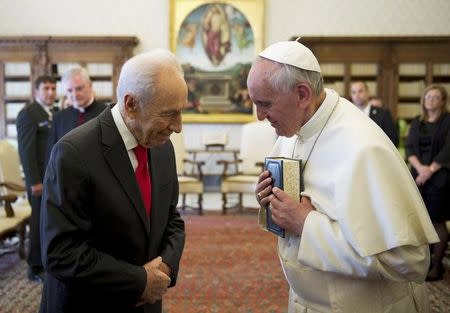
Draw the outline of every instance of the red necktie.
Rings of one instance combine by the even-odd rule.
[[[147,216],[151,215],[150,214],[151,204],[151,182],[148,167],[148,160],[147,149],[141,145],[137,145],[133,150],[138,161],[138,165],[135,171],[136,179],[140,189],[143,202],[146,209]]]
[[[84,118],[85,112],[83,112],[79,111],[78,119],[77,123],[78,121],[78,126],[84,123]]]

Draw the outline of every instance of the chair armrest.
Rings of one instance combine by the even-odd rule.
[[[211,149],[217,149],[223,151],[225,149],[225,145],[223,144],[216,143],[212,144],[205,144],[205,147],[207,151]]]
[[[14,211],[12,207],[11,203],[16,201],[17,200],[17,196],[13,194],[10,194],[6,195],[0,195],[0,201],[4,201],[5,203],[5,208],[6,216],[9,217],[14,217]]]
[[[199,162],[195,162],[197,163],[197,167],[199,174],[199,179],[202,180],[203,178],[202,166],[206,163],[203,161],[197,161]]]
[[[9,182],[0,182],[0,186],[3,186],[14,191],[26,191],[26,187],[24,185],[20,185],[15,183]]]
[[[197,175],[190,174],[184,173],[187,176],[197,177],[201,180],[203,177],[202,166],[206,163],[203,161],[194,161],[187,159],[183,159],[184,164],[185,163],[188,163],[192,165],[197,167],[197,170],[199,174]]]
[[[243,161],[240,159],[236,159],[238,160],[231,160],[233,161],[227,160],[219,160],[215,163],[218,165],[223,165],[223,168],[222,177],[226,177],[231,175],[227,175],[227,172],[229,165],[236,165],[236,169],[237,168],[237,164],[241,163]],[[236,170],[234,175],[235,175],[239,174],[237,170]]]
[[[255,165],[261,167],[261,171],[262,173],[265,169],[265,163],[263,162],[255,162]]]

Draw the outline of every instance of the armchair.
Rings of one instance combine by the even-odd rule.
[[[203,214],[203,209],[202,205],[203,197],[203,183],[202,179],[203,177],[202,168],[203,162],[195,162],[186,158],[186,152],[184,144],[184,137],[182,133],[173,133],[171,136],[171,140],[174,147],[179,186],[179,192],[182,196],[182,203],[181,207],[184,211],[186,207],[198,209],[199,216]],[[186,205],[186,194],[197,194],[198,200],[198,207],[193,207]],[[190,172],[188,169],[187,164],[190,164]]]
[[[0,140],[0,225],[0,240],[17,235],[19,235],[19,257],[25,258],[25,250],[24,246],[26,225],[31,217],[31,208],[25,197],[26,189],[23,182],[18,153],[15,147],[6,140]]]
[[[228,194],[238,194],[238,202],[237,207],[241,212],[243,209],[243,193],[254,193],[258,177],[263,170],[264,162],[264,158],[269,155],[276,140],[277,136],[274,128],[267,122],[256,121],[243,125],[242,132],[239,159],[235,161],[220,160],[216,162],[223,165],[221,190],[223,203],[222,208],[222,213],[226,215],[228,198]]]

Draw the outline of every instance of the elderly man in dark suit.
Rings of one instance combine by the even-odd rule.
[[[43,259],[46,272],[40,312],[144,312],[159,313],[162,309],[161,299],[167,288],[175,285],[185,239],[184,224],[176,208],[178,200],[178,187],[174,151],[169,138],[172,133],[181,131],[181,111],[187,102],[187,90],[180,65],[172,53],[165,50],[157,50],[134,57],[125,63],[121,71],[117,89],[118,103],[111,109],[107,109],[97,117],[64,136],[53,148],[45,177],[41,220]]]
[[[378,107],[373,106],[369,104],[369,94],[368,87],[366,83],[362,81],[356,81],[351,84],[351,92],[352,102],[375,122],[384,132],[391,140],[396,147],[399,143],[399,137],[397,128],[394,123],[393,119],[389,111],[385,109]]]
[[[106,105],[95,100],[91,80],[86,69],[79,67],[78,67],[67,70],[62,76],[61,81],[67,96],[68,100],[72,105],[55,114],[49,136],[47,156],[50,155],[51,150],[58,140],[71,130],[100,114],[106,107]]]
[[[56,82],[55,78],[48,76],[39,76],[35,82],[35,97],[34,101],[26,105],[19,113],[16,120],[18,147],[21,163],[24,171],[27,190],[28,199],[32,209],[32,213],[30,223],[30,229],[29,252],[27,260],[29,265],[28,276],[31,281],[42,282],[43,274],[43,270],[41,258],[39,228],[41,195],[45,170],[45,162],[48,136],[54,110],[55,110],[54,103],[56,99]]]

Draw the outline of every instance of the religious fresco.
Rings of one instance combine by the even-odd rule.
[[[223,3],[206,3],[195,8],[184,18],[177,33],[176,48],[176,54],[183,65],[189,92],[188,99],[188,104],[183,113],[237,113],[252,114],[253,105],[248,95],[246,83],[248,72],[255,55],[255,38],[253,29],[245,14],[231,4]]]

